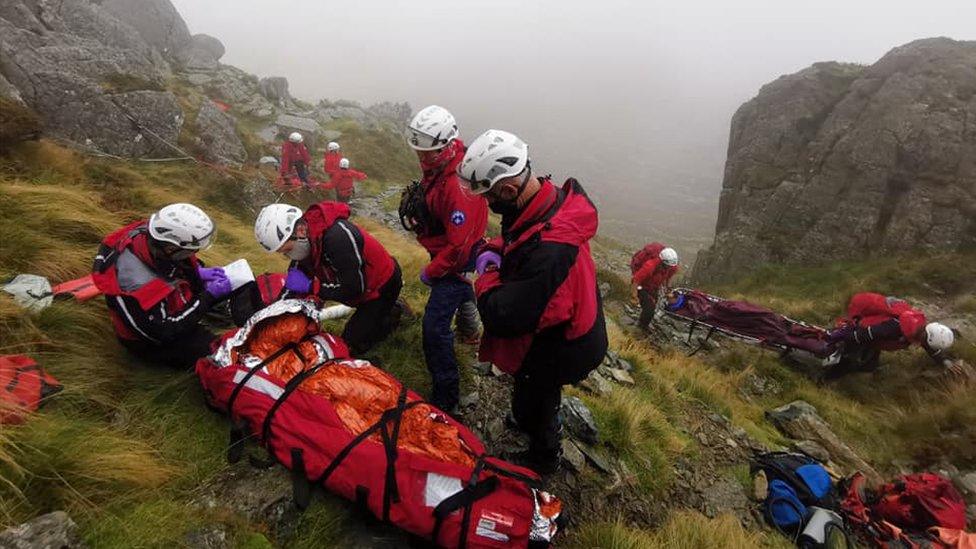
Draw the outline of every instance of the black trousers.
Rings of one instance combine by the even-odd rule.
[[[640,306],[641,306],[641,312],[638,324],[640,328],[647,329],[653,318],[657,302],[658,295],[656,291],[652,293],[646,289],[642,288],[637,293]]]
[[[128,351],[137,357],[150,363],[182,370],[191,370],[199,358],[209,355],[211,351],[210,345],[218,337],[203,326],[198,325],[193,329],[184,333],[175,339],[158,345],[147,341],[119,340]]]
[[[398,326],[402,310],[397,302],[402,288],[402,275],[399,265],[395,263],[393,273],[388,281],[380,290],[380,295],[375,299],[358,305],[355,312],[346,323],[342,336],[354,356],[360,355],[370,349],[388,336]]]
[[[297,175],[302,182],[307,185],[309,184],[308,175],[308,169],[304,162],[292,162],[291,166],[295,171]]]
[[[848,345],[843,351],[841,360],[835,365],[825,372],[823,376],[823,380],[835,380],[854,372],[871,372],[880,368],[880,351],[871,347],[865,346]]]

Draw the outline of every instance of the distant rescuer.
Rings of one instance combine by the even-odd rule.
[[[355,194],[355,181],[361,181],[367,179],[367,174],[350,168],[350,161],[346,158],[342,158],[339,163],[339,170],[331,175],[331,183],[335,188],[336,198],[338,202],[348,203]]]
[[[327,144],[327,150],[323,158],[323,171],[331,178],[335,172],[339,172],[339,164],[342,157],[339,143],[333,141]]]
[[[846,317],[838,321],[838,327],[829,333],[828,342],[843,344],[845,358],[825,375],[825,379],[835,379],[854,371],[872,371],[878,367],[880,352],[905,349],[914,344],[920,345],[937,363],[944,364],[945,353],[954,343],[954,333],[948,326],[935,322],[927,323],[925,315],[901,299],[874,293],[865,292],[853,295],[848,305]]]
[[[104,294],[116,334],[123,346],[136,355],[146,360],[186,369],[191,368],[197,359],[209,354],[211,341],[217,336],[199,324],[207,311],[231,293],[231,283],[221,268],[202,267],[195,254],[209,246],[216,230],[209,216],[196,206],[184,203],[166,205],[147,220],[137,221],[110,234],[103,241],[93,264],[93,282]]]
[[[424,312],[422,328],[424,356],[432,379],[431,403],[449,413],[454,413],[459,401],[459,371],[454,349],[454,334],[451,323],[463,302],[474,300],[473,287],[463,274],[474,270],[473,248],[483,240],[487,225],[488,209],[484,199],[467,193],[460,187],[456,170],[464,155],[465,147],[460,138],[455,118],[444,108],[435,105],[426,107],[417,113],[408,125],[408,143],[417,154],[423,174],[421,182],[402,197],[400,212],[410,211],[410,229],[416,233],[418,242],[428,251],[431,260],[419,273],[420,280],[432,289]]]
[[[362,354],[387,337],[398,324],[401,310],[397,302],[402,286],[401,272],[397,263],[377,240],[364,229],[349,221],[349,205],[324,200],[310,207],[303,213],[300,208],[286,204],[272,204],[262,209],[255,222],[255,237],[266,251],[280,253],[292,260],[285,282],[285,288],[295,294],[316,296],[324,301],[334,301],[357,308],[346,324],[342,336],[354,354]]]
[[[656,305],[662,290],[677,272],[679,268],[679,260],[677,251],[658,242],[653,242],[646,245],[633,256],[631,262],[632,279],[631,288],[641,307],[641,313],[638,324],[639,327],[646,330],[653,318]]]
[[[303,136],[298,132],[294,132],[289,135],[289,139],[282,144],[282,150],[280,168],[280,175],[285,178],[293,170],[305,186],[309,186],[308,168],[311,159],[308,151],[305,145]]]
[[[517,426],[530,436],[530,449],[515,458],[543,475],[559,468],[561,427],[558,417],[562,385],[581,382],[603,359],[609,345],[589,242],[598,229],[598,212],[576,179],[569,179],[560,189],[547,178],[538,178],[532,174],[526,144],[511,133],[491,129],[473,141],[458,169],[459,175],[471,192],[485,196],[492,211],[501,215],[502,237],[492,240],[475,260],[479,277],[475,284],[478,306],[484,327],[479,357],[514,375],[512,410]]]

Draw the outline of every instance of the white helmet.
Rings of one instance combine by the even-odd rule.
[[[459,132],[454,116],[444,108],[436,105],[432,105],[423,109],[416,114],[408,125],[408,143],[414,150],[427,151],[441,149],[458,136]]]
[[[300,208],[288,204],[279,203],[266,206],[259,212],[254,228],[255,236],[259,243],[269,252],[275,252],[291,237],[297,222],[304,214]]]
[[[327,150],[330,152],[334,152],[339,150],[340,149],[340,145],[336,142],[332,141],[334,142],[329,142],[327,146]]]
[[[187,203],[176,203],[164,207],[150,217],[148,224],[149,232],[152,238],[158,241],[170,243],[187,250],[201,250],[207,248],[211,243],[215,227],[210,217],[198,207]]]
[[[493,129],[487,131],[472,142],[457,170],[459,177],[463,179],[473,193],[480,194],[487,192],[501,179],[521,174],[529,162],[528,147],[520,138],[508,132]]]
[[[339,167],[342,169],[348,169],[350,165],[350,161],[346,158],[342,158],[339,162]]]
[[[674,266],[678,265],[679,261],[679,257],[676,251],[672,248],[666,247],[659,252],[659,257],[664,264],[668,266]]]
[[[298,132],[292,132],[289,136],[289,141],[293,143],[302,143],[303,141],[303,136]]]
[[[933,322],[926,325],[925,329],[927,338],[927,344],[929,348],[938,351],[944,351],[951,347],[954,341],[954,332],[948,327],[940,323]]]

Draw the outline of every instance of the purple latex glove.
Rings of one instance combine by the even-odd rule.
[[[220,273],[209,280],[205,281],[205,290],[214,297],[218,299],[222,298],[230,294],[233,288],[230,280],[224,275],[222,269]]]
[[[853,332],[854,328],[851,324],[846,325],[828,332],[827,339],[827,343],[834,344],[843,341],[849,338]]]
[[[217,279],[218,278],[227,278],[222,267],[207,268],[202,266],[197,268],[197,272],[201,279],[205,282],[209,282]]]
[[[500,255],[493,251],[485,251],[478,255],[476,259],[475,268],[476,272],[480,275],[483,275],[488,269],[489,265],[494,265],[496,268],[501,266],[502,259]]]
[[[420,273],[419,278],[422,283],[428,286],[432,286],[432,281],[428,274],[427,273],[426,268],[423,268]]]
[[[285,284],[285,288],[293,292],[300,294],[307,294],[311,291],[312,281],[301,269],[292,268],[287,271],[287,274]]]

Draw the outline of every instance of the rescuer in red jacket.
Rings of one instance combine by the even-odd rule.
[[[936,361],[942,363],[946,352],[954,342],[954,333],[949,327],[936,322],[928,322],[924,314],[899,298],[866,292],[853,295],[849,303],[846,317],[839,321],[839,326],[828,335],[829,342],[843,344],[846,358],[828,372],[825,377],[829,379],[840,377],[853,371],[868,371],[878,368],[880,352],[905,349],[914,344],[921,346]]]
[[[455,118],[445,109],[435,105],[421,110],[410,122],[408,128],[408,143],[416,152],[424,175],[418,185],[412,185],[403,195],[400,206],[401,220],[408,229],[416,233],[418,242],[430,253],[430,262],[420,271],[420,280],[431,288],[423,319],[423,345],[426,362],[432,377],[431,403],[452,414],[456,408],[459,400],[459,373],[454,348],[453,318],[463,302],[474,300],[473,288],[463,274],[474,270],[472,249],[483,240],[487,224],[487,205],[484,199],[464,192],[459,185],[456,168],[463,157],[465,148],[459,137]]]
[[[336,142],[328,142],[327,149],[323,159],[323,171],[331,178],[333,174],[339,171],[339,163],[342,158],[342,155],[340,151],[340,145]]]
[[[162,208],[147,220],[137,221],[113,232],[104,239],[95,258],[92,277],[94,283],[104,295],[116,335],[125,348],[143,359],[181,368],[191,368],[197,359],[209,353],[211,342],[217,337],[199,323],[207,312],[231,293],[231,283],[221,268],[205,268],[197,259],[196,252],[207,248],[211,243],[215,228],[209,216],[197,207],[187,203],[176,203]]]
[[[632,293],[636,296],[641,308],[641,315],[638,323],[639,327],[646,329],[653,318],[656,305],[662,290],[679,269],[679,260],[677,252],[673,249],[657,242],[652,242],[634,254],[631,262],[632,278]]]
[[[350,161],[346,158],[342,158],[339,163],[339,170],[332,175],[331,181],[331,185],[335,188],[336,198],[338,202],[348,203],[355,193],[355,181],[361,181],[367,179],[367,174],[350,168]]]
[[[286,204],[273,204],[261,209],[255,224],[255,236],[267,252],[279,252],[292,260],[284,287],[294,294],[315,296],[324,301],[334,301],[357,308],[346,324],[342,336],[354,354],[362,354],[387,337],[399,322],[401,310],[398,300],[402,285],[401,273],[397,262],[371,234],[349,220],[350,210],[348,205],[325,200],[310,207],[303,213],[299,208]]]
[[[597,211],[578,182],[570,178],[560,189],[547,178],[536,178],[531,171],[526,143],[509,133],[491,129],[473,142],[459,167],[458,174],[473,193],[485,196],[492,211],[501,215],[502,235],[483,248],[476,259],[476,269],[480,276],[475,283],[478,306],[484,328],[479,358],[515,376],[511,410],[515,423],[530,437],[530,450],[514,458],[544,475],[558,468],[561,451],[559,412],[562,386],[579,382],[601,363],[609,345],[589,242],[599,227]]]
[[[294,132],[289,135],[289,139],[282,144],[282,154],[280,166],[280,173],[283,177],[294,171],[305,186],[309,186],[308,169],[311,160],[310,155],[305,145],[303,136],[299,132]]]

